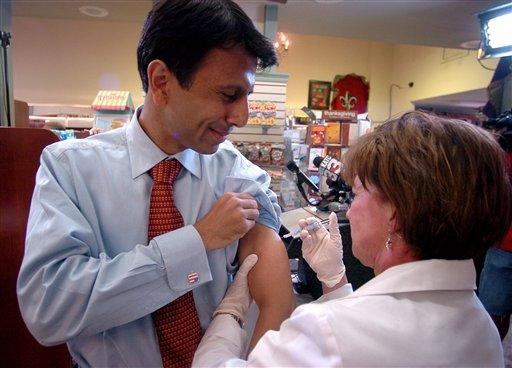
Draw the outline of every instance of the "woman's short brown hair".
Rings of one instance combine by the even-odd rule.
[[[420,259],[462,259],[473,258],[501,241],[509,229],[512,219],[512,193],[506,166],[505,153],[489,132],[466,122],[438,117],[421,112],[409,112],[397,119],[386,122],[370,133],[361,137],[344,157],[345,167],[345,178],[350,185],[357,175],[365,187],[369,184],[374,185],[384,197],[395,206],[400,234],[415,251]]]

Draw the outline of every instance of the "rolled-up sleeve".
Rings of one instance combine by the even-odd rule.
[[[279,231],[281,210],[277,200],[277,196],[270,188],[270,177],[266,172],[243,157],[238,158],[231,173],[226,179],[225,191],[230,192],[247,193],[252,195],[260,205],[260,214],[257,222],[272,229],[277,232]]]

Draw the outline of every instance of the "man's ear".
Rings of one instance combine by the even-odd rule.
[[[163,106],[167,104],[169,100],[170,86],[171,79],[175,77],[170,71],[167,66],[163,61],[157,59],[150,62],[147,69],[148,83],[148,93],[150,91],[153,102],[156,106]]]

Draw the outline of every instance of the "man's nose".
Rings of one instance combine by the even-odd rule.
[[[247,98],[241,98],[230,106],[227,112],[226,120],[228,124],[233,125],[240,128],[245,126],[247,123],[249,113],[248,100]]]

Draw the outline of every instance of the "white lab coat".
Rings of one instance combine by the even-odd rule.
[[[377,276],[355,292],[347,285],[324,296],[316,302],[298,307],[289,319],[282,323],[279,331],[270,331],[265,334],[248,357],[247,361],[239,359],[247,343],[245,333],[229,315],[217,316],[208,329],[196,353],[193,366],[200,367],[231,367],[235,366],[266,367],[306,366],[319,367],[477,367],[503,367],[504,363],[501,342],[495,326],[474,293],[475,285],[475,269],[472,261],[427,260],[408,263],[393,267]]]

